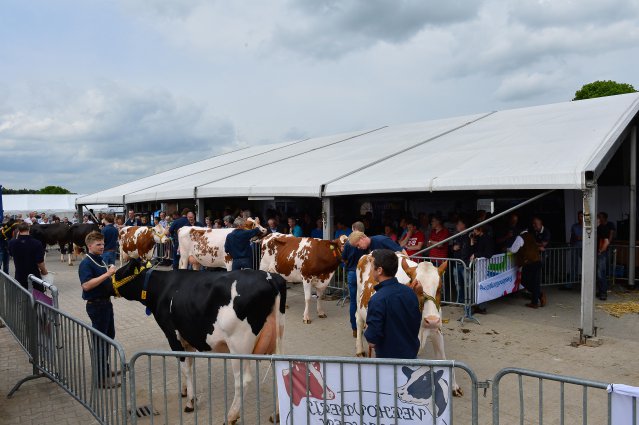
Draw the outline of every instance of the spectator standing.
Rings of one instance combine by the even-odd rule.
[[[311,231],[310,236],[314,238],[322,239],[323,237],[323,223],[322,219],[317,219],[316,222],[316,227]]]
[[[208,217],[205,217],[205,227],[209,228],[207,229],[212,229],[213,227],[213,222],[211,218],[211,217],[206,216]]]
[[[140,219],[140,226],[147,227],[152,227],[151,223],[148,220],[146,215],[142,215]]]
[[[465,270],[464,263],[467,267],[470,263],[471,251],[470,240],[467,234],[459,235],[459,236],[452,241],[452,252],[451,257],[455,259],[461,260],[464,264],[457,262],[453,262],[453,275],[456,287],[457,297],[457,303],[465,303]],[[460,233],[466,230],[467,226],[465,218],[458,218],[456,225],[456,232]]]
[[[543,225],[543,221],[538,217],[534,217],[532,221],[532,225],[534,233],[534,236],[540,252],[544,252],[550,242],[551,236],[550,231]]]
[[[487,235],[485,226],[479,226],[472,231],[470,235],[471,257],[470,261],[477,258],[491,258],[494,253],[494,247],[493,240]]]
[[[219,229],[223,228],[223,221],[220,219],[215,219],[213,222],[213,227],[211,227],[215,229]]]
[[[9,265],[10,257],[8,247],[9,242],[13,237],[15,231],[19,224],[15,219],[11,218],[4,223],[0,230],[0,263],[2,270],[7,274],[9,274]]]
[[[233,217],[230,215],[225,215],[223,219],[225,229],[226,228],[232,228],[233,226]]]
[[[425,237],[423,233],[417,228],[416,223],[412,220],[407,220],[406,225],[407,230],[403,238],[399,239],[399,245],[406,250],[406,253],[410,256],[415,254],[422,249],[425,241]]]
[[[385,225],[384,230],[384,235],[388,237],[395,242],[397,242],[397,235],[393,229],[391,225]]]
[[[281,233],[279,228],[277,225],[277,221],[275,218],[271,218],[267,220],[267,224],[269,233]]]
[[[168,227],[168,223],[166,219],[166,213],[163,211],[161,211],[159,215],[159,219],[158,222],[162,228],[166,229]]]
[[[118,231],[124,227],[124,220],[123,216],[118,215],[115,221],[115,226]]]
[[[301,227],[297,224],[297,220],[294,218],[290,217],[288,218],[289,234],[290,234],[296,237],[303,237],[303,231]]]
[[[608,261],[608,250],[610,243],[612,231],[610,226],[604,223],[603,216],[601,218],[599,213],[598,215],[597,238],[598,245],[597,246],[597,286],[596,297],[603,301],[607,300],[608,285],[607,281]]]
[[[606,226],[608,230],[609,236],[609,243],[611,244],[614,239],[616,235],[616,228],[615,224],[611,221],[608,221],[608,215],[607,213],[602,211],[602,212],[598,213],[597,216],[599,220],[601,220],[602,225]]]
[[[431,223],[431,230],[430,235],[428,241],[428,246],[431,246],[446,239],[450,237],[450,233],[443,225],[441,217],[437,216],[433,216]],[[429,250],[426,254],[428,257],[439,258],[448,258],[448,243],[445,243]],[[436,262],[434,263],[438,264],[441,262]]]
[[[421,324],[421,315],[419,309],[419,304],[414,292],[407,286],[400,284],[395,276],[398,268],[398,259],[393,251],[384,249],[372,251],[373,265],[372,276],[378,284],[374,287],[376,295],[370,299],[368,306],[365,336],[371,348],[375,350],[376,357],[410,359],[416,358],[420,345],[418,335]]]
[[[497,245],[501,252],[506,252],[509,247],[513,244],[516,237],[520,234],[522,230],[519,224],[519,215],[516,213],[511,213],[508,218],[508,221],[506,227],[503,232],[496,240]]]
[[[140,220],[135,215],[135,214],[134,210],[129,210],[128,213],[128,217],[124,224],[124,226],[141,226],[142,224]]]
[[[257,227],[249,230],[244,228],[246,220],[240,217],[239,217],[234,221],[235,230],[228,234],[224,246],[225,252],[233,258],[232,270],[246,269],[251,268],[252,249],[251,244],[251,239],[261,233],[261,230]],[[259,218],[255,218],[255,222],[259,225]]]
[[[114,225],[114,217],[109,214],[103,219],[106,221],[106,225],[102,228],[101,233],[104,239],[104,248],[103,252],[102,257],[104,261],[107,265],[114,265],[116,261],[116,253],[118,249],[118,231]]]
[[[195,214],[192,212],[188,212],[187,215],[188,225],[190,226],[194,226],[203,227],[202,223],[196,220]]]
[[[100,232],[94,231],[87,235],[85,242],[88,250],[88,254],[79,265],[78,273],[82,289],[82,297],[86,302],[86,311],[92,323],[92,327],[111,338],[115,338],[115,331],[113,309],[110,297],[113,293],[113,287],[110,280],[111,276],[117,271],[114,265],[107,266],[102,256],[104,249],[104,237]],[[103,340],[94,336],[93,343],[96,351],[98,384],[101,388],[112,388],[119,387],[120,383],[113,382],[107,346]]]
[[[542,267],[540,250],[534,234],[525,229],[515,240],[509,251],[515,254],[516,264],[521,267],[521,278],[522,284],[532,295],[530,303],[526,304],[526,307],[535,308],[546,306],[546,295],[541,290],[541,273]]]
[[[335,239],[337,239],[342,235],[349,236],[352,230],[347,228],[341,220],[337,220],[336,225],[336,230],[334,236]]]
[[[15,279],[20,283],[23,288],[28,289],[28,275],[32,274],[39,279],[48,274],[44,258],[44,247],[42,243],[32,237],[29,233],[29,225],[24,222],[17,225],[18,234],[17,238],[13,239],[8,242],[8,250],[14,261],[15,275]],[[45,289],[39,284],[34,284],[34,288],[41,291]]]
[[[28,213],[28,217],[26,217],[23,221],[29,225],[36,224],[37,222],[36,216],[36,212],[34,211]]]

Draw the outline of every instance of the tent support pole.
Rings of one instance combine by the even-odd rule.
[[[323,239],[328,240],[332,240],[334,233],[334,212],[333,199],[330,197],[323,197],[322,200],[322,209],[323,231]]]
[[[204,225],[204,219],[206,214],[204,202],[204,199],[196,199],[195,201],[197,213],[196,216],[198,221]]]
[[[476,228],[486,224],[504,216],[516,210],[541,198],[555,191],[554,189],[542,193],[533,197],[514,206],[487,219],[468,228],[463,231],[423,249],[412,255],[415,256],[423,256],[423,253],[448,242],[470,232]]]
[[[597,187],[595,183],[583,190],[583,210],[584,214],[583,227],[582,252],[582,275],[581,298],[581,318],[580,343],[585,344],[587,339],[596,336],[596,328],[594,324],[594,300],[596,283],[597,267],[597,234],[596,230],[597,224]]]
[[[630,142],[630,197],[629,220],[629,250],[628,273],[628,284],[631,288],[635,286],[636,234],[636,207],[637,203],[636,194],[637,168],[637,127],[636,125],[631,129]]]

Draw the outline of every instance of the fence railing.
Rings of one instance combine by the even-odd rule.
[[[137,352],[130,360],[130,401],[133,412],[149,412],[151,423],[215,423],[227,419],[231,424],[239,411],[239,424],[266,424],[283,412],[278,409],[278,386],[285,385],[290,400],[283,406],[293,413],[295,406],[304,405],[302,417],[292,414],[280,422],[285,424],[338,423],[395,424],[404,423],[393,411],[397,412],[401,386],[405,384],[396,378],[382,386],[380,368],[387,368],[386,376],[401,376],[404,381],[410,380],[409,373],[425,373],[424,382],[428,379],[438,397],[416,391],[410,395],[417,398],[413,407],[441,414],[447,406],[451,421],[442,422],[435,413],[432,421],[424,419],[422,423],[459,423],[478,424],[478,383],[474,372],[462,362],[445,361],[373,359],[330,357],[241,355],[210,353],[187,353],[152,351]],[[181,394],[183,383],[179,358],[185,358],[193,377],[193,393],[198,395],[193,413],[183,413],[185,404]],[[453,398],[451,380],[455,376],[469,391],[469,397]],[[374,378],[372,387],[377,394],[371,395],[366,381]],[[131,423],[137,423],[139,414],[131,414]],[[278,362],[283,376],[278,383]],[[239,401],[233,410],[233,400],[236,393]],[[388,407],[375,411],[375,407],[386,403]],[[444,382],[437,379],[445,372]],[[363,421],[368,414],[372,419]],[[357,407],[365,407],[366,412]]]
[[[494,378],[492,383],[493,425],[520,423],[542,423],[546,422],[562,424],[611,424],[611,395],[606,391],[608,384],[601,382],[587,380],[566,376],[515,368],[502,369]],[[516,382],[501,382],[507,375],[516,378]],[[502,414],[504,404],[508,406],[509,414]],[[502,398],[502,388],[507,396]],[[556,384],[551,388],[552,383]]]

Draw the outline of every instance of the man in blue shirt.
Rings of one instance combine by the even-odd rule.
[[[28,289],[28,275],[31,274],[38,278],[48,274],[45,264],[44,256],[45,250],[43,244],[29,234],[30,228],[26,222],[22,222],[17,226],[18,236],[8,242],[8,252],[13,257],[15,270],[15,279],[20,283],[23,288]],[[38,284],[34,284],[34,288],[40,291],[44,291],[44,288]]]
[[[400,283],[395,276],[398,268],[398,259],[394,251],[384,249],[378,249],[372,252],[373,260],[372,276],[379,283],[374,287],[375,291],[369,302],[366,323],[367,327],[364,335],[371,348],[375,350],[376,357],[385,358],[416,359],[420,344],[418,335],[421,324],[421,316],[417,297],[411,288]]]
[[[190,212],[189,208],[185,208],[182,212],[182,216],[179,218],[173,221],[168,231],[173,243],[173,261],[172,268],[176,271],[179,267],[179,243],[177,234],[179,229],[190,224],[187,216]]]
[[[344,245],[342,253],[342,258],[347,276],[347,281],[349,290],[350,306],[350,321],[354,338],[356,335],[357,329],[355,315],[357,307],[357,279],[356,277],[357,265],[360,259],[367,252],[352,245],[347,241]]]
[[[378,249],[388,249],[395,252],[400,252],[406,254],[406,253],[401,246],[385,235],[377,235],[369,237],[364,233],[360,231],[353,231],[349,236],[349,243],[354,246],[360,249],[370,251],[368,252]]]
[[[236,229],[227,235],[224,247],[226,253],[232,257],[233,261],[232,266],[232,270],[239,270],[249,268],[251,268],[251,260],[253,251],[251,247],[251,239],[261,233],[260,227],[258,227],[248,230],[243,228],[245,224],[245,219],[238,217],[234,222]],[[254,220],[259,225],[259,217]]]
[[[93,231],[86,236],[85,241],[88,251],[87,255],[80,264],[78,270],[82,291],[82,297],[86,302],[86,311],[91,320],[93,328],[101,332],[111,338],[115,338],[115,332],[113,310],[110,297],[114,291],[110,279],[116,271],[115,265],[107,266],[102,257],[104,249],[104,237],[99,231]],[[109,347],[99,338],[94,336],[93,341],[97,365],[98,386],[102,388],[114,388],[121,385],[113,381],[109,361]]]
[[[116,254],[118,247],[118,232],[114,225],[114,216],[110,214],[105,217],[106,224],[101,231],[104,238],[104,251],[102,255],[104,262],[108,265],[114,265],[116,261]]]

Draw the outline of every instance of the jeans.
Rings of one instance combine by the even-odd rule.
[[[1,248],[0,246],[0,264],[2,267],[2,271],[3,271],[7,274],[9,274],[9,260],[10,258],[8,250],[6,246],[2,246]]]
[[[565,285],[568,288],[572,288],[573,284],[572,282],[577,281],[581,273],[581,269],[582,251],[581,245],[577,246],[571,246],[571,254],[570,263],[571,265],[570,270],[570,274],[569,279],[571,282]]]
[[[103,261],[104,259],[105,264],[110,265],[115,265],[116,261],[116,252],[114,251],[104,251],[102,255]]]
[[[608,258],[608,250],[598,255],[597,260],[597,295],[603,297],[607,296],[608,283],[607,280]]]
[[[465,303],[465,268],[459,263],[453,263],[453,275],[456,287],[457,296],[456,303]]]
[[[233,261],[232,266],[232,270],[250,269],[251,268],[251,262],[250,258],[234,258]]]
[[[347,280],[349,292],[350,303],[350,307],[349,311],[352,330],[357,330],[355,315],[357,307],[357,286],[356,271],[354,270],[352,271],[347,271]]]
[[[87,303],[86,308],[87,313],[91,319],[92,327],[111,338],[115,338],[115,333],[113,309],[111,302],[95,302],[93,303]],[[94,358],[97,369],[97,374],[98,382],[103,382],[110,376],[109,351],[109,345],[101,338],[93,334],[92,339],[94,347]]]

